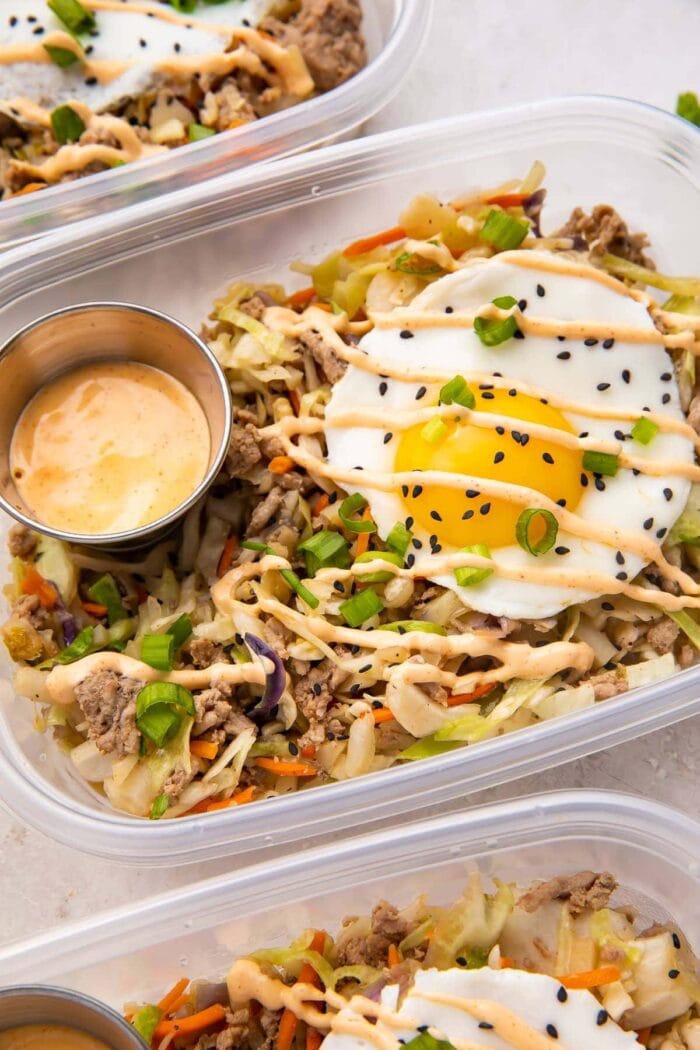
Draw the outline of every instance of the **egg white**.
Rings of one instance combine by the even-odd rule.
[[[629,407],[640,414],[643,407],[683,421],[676,381],[660,379],[674,370],[663,344],[631,344],[618,339],[610,350],[568,337],[564,343],[553,338],[531,335],[490,348],[483,345],[472,329],[428,327],[414,331],[412,339],[401,338],[399,329],[373,329],[361,340],[361,350],[388,367],[428,373],[444,372],[445,379],[475,371],[494,373],[588,405]],[[529,313],[557,320],[603,322],[656,330],[645,305],[591,278],[550,273],[507,263],[510,252],[479,261],[428,286],[412,303],[414,309],[443,315],[446,309],[475,311],[503,294],[527,301]],[[640,533],[659,543],[685,506],[691,483],[681,478],[652,477],[621,468],[615,478],[605,478],[603,492],[591,484],[584,490],[575,513],[590,522]],[[505,579],[495,573],[476,587],[461,588],[450,573],[427,577],[457,593],[468,607],[490,614],[532,619],[553,615],[595,595],[579,588]],[[436,403],[440,384],[429,385],[424,400],[415,401],[421,383],[381,378],[352,365],[334,387],[326,418],[348,411],[405,411]],[[626,554],[622,571],[613,547],[570,535],[560,528],[556,545],[570,548],[564,557],[552,551],[535,559],[516,544],[493,550],[494,559],[506,566],[610,574],[624,571],[631,581],[645,563],[637,556]],[[384,445],[384,430],[368,428],[329,428],[327,432],[328,462],[331,467],[393,473],[399,434]],[[627,440],[625,450],[641,459],[694,462],[694,446],[686,437],[660,432],[648,446]],[[407,511],[397,492],[380,492],[358,483],[356,487],[368,500],[381,537],[385,537],[396,522],[405,520]],[[615,441],[614,431],[630,432],[631,422],[578,415],[561,410],[576,432]],[[428,536],[416,522],[412,530],[424,547],[415,553],[417,559],[429,556]],[[643,521],[653,516],[653,530],[643,532]],[[556,356],[565,347],[572,356],[564,361]],[[603,393],[597,389],[599,383],[612,384]],[[457,550],[443,543],[442,554]],[[629,370],[629,383],[622,380],[624,370]],[[380,391],[381,382],[388,384],[384,396]],[[489,543],[486,523],[483,542]]]

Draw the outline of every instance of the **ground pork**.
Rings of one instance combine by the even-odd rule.
[[[302,0],[300,11],[288,22],[282,22],[275,18],[265,18],[259,27],[279,38],[285,45],[296,44],[300,48],[317,89],[327,91],[346,81],[363,67],[367,58],[364,40],[361,31],[362,14],[360,0]]]
[[[233,1011],[226,1010],[226,1029],[216,1034],[201,1036],[195,1046],[195,1050],[235,1050],[243,1045],[247,1044],[250,1030],[250,1019],[248,1007]]]
[[[8,546],[10,555],[14,557],[27,558],[33,554],[36,547],[37,537],[30,529],[21,524],[15,524],[10,528],[8,538]]]
[[[567,900],[570,913],[575,916],[587,909],[597,911],[608,906],[611,895],[617,887],[617,883],[613,875],[608,872],[596,873],[589,871],[584,871],[569,875],[556,876],[530,890],[519,899],[518,905],[530,913],[536,911],[541,905],[550,900]]]
[[[262,320],[265,311],[268,307],[278,305],[273,297],[263,290],[258,289],[249,299],[242,301],[239,305],[240,311],[257,320]]]
[[[647,633],[647,641],[658,654],[662,655],[671,652],[680,632],[680,628],[672,621],[665,616],[662,620],[650,627]]]
[[[13,617],[17,620],[21,621],[36,629],[41,629],[46,627],[49,619],[49,614],[41,605],[40,601],[37,595],[22,595],[13,603],[12,610]]]
[[[162,791],[172,803],[176,800],[184,789],[191,781],[194,775],[193,771],[189,772],[179,765],[168,778],[163,787]]]
[[[254,724],[243,712],[238,701],[234,699],[235,685],[223,681],[195,695],[195,721],[192,734],[195,738],[211,730],[223,729],[226,736],[235,737],[248,728],[254,728]]]
[[[294,698],[303,715],[312,723],[322,721],[327,713],[328,708],[333,701],[335,691],[338,687],[348,676],[347,672],[337,666],[328,659],[324,659],[318,664],[312,667],[306,676],[298,681],[294,687]]]
[[[214,127],[219,131],[225,131],[232,127],[239,126],[241,121],[246,123],[256,120],[256,114],[254,108],[241,92],[235,77],[228,77],[214,90],[207,92],[204,98],[204,102],[199,112],[200,121],[207,127]]]
[[[268,460],[284,453],[283,447],[277,438],[269,438],[261,435],[256,425],[256,417],[249,411],[242,409],[235,409],[230,444],[225,466],[231,477],[244,478],[264,459]]]
[[[626,691],[628,687],[625,674],[618,670],[614,669],[609,671],[602,671],[592,676],[585,682],[593,686],[595,699],[600,700],[609,699]]]
[[[88,724],[88,738],[95,741],[100,750],[106,753],[116,752],[118,757],[139,752],[141,736],[136,724],[136,697],[144,683],[109,670],[92,673],[75,687],[75,696]]]
[[[342,360],[333,348],[324,341],[320,334],[315,331],[311,330],[300,335],[299,342],[301,349],[309,352],[316,363],[322,370],[329,383],[336,383],[345,373],[347,366],[346,362]]]
[[[589,216],[579,207],[574,209],[566,223],[555,235],[561,237],[583,237],[593,257],[600,258],[607,252],[640,265],[653,266],[652,262],[645,255],[643,250],[649,243],[647,236],[644,232],[632,234],[618,213],[610,205],[600,204],[594,207]]]
[[[225,653],[222,646],[204,638],[192,638],[185,645],[183,652],[190,657],[195,668],[205,668],[210,666],[215,663],[220,662],[225,660]]]
[[[367,965],[381,969],[387,965],[388,950],[391,945],[397,946],[410,932],[410,924],[400,916],[398,910],[388,902],[381,899],[372,912],[370,933],[350,936],[338,946],[337,960],[339,966],[350,965]]]

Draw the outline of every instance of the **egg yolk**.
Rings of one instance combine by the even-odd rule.
[[[532,422],[570,433],[576,432],[561,412],[540,400],[513,391],[495,389],[474,391],[476,411],[507,416],[513,420],[512,426],[489,429],[464,422],[446,422],[446,429],[438,441],[425,440],[424,422],[402,432],[394,466],[396,471],[432,470],[496,480],[534,489],[573,511],[581,500],[582,453],[530,435],[526,424]],[[524,507],[520,504],[480,493],[478,483],[465,482],[465,486],[457,488],[415,482],[402,490],[402,499],[407,515],[437,539],[438,544],[457,548],[482,542],[491,549],[516,544],[516,522]],[[540,538],[533,524],[530,536],[534,543]]]

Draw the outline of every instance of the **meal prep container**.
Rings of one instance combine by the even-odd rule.
[[[697,950],[700,946],[700,825],[666,806],[611,792],[570,791],[537,795],[330,845],[321,849],[212,879],[74,923],[0,949],[0,982],[49,981],[98,997],[118,1009],[130,1000],[157,999],[180,977],[222,979],[235,958],[265,946],[286,945],[309,926],[336,932],[344,915],[369,913],[381,897],[403,907],[423,892],[435,903],[448,904],[462,892],[468,873],[479,868],[487,879],[493,876],[520,883],[584,869],[611,870],[622,884],[615,900],[635,905],[646,922],[675,920]]]
[[[75,221],[91,217],[197,183],[260,161],[291,154],[341,138],[369,119],[395,95],[410,70],[428,30],[433,0],[363,0],[363,27],[368,49],[368,65],[349,81],[334,90],[243,127],[170,152],[166,154],[0,203],[0,246],[5,247]]]
[[[230,281],[247,276],[301,285],[304,279],[287,271],[293,259],[318,259],[329,250],[391,224],[408,199],[424,190],[446,195],[486,187],[524,174],[536,157],[547,165],[550,200],[544,212],[547,229],[564,220],[572,206],[608,201],[619,206],[632,226],[649,231],[659,267],[679,274],[697,271],[700,236],[700,135],[691,125],[652,108],[616,99],[584,98],[548,102],[400,130],[223,178],[113,216],[100,217],[0,256],[0,339],[40,314],[82,300],[103,298],[109,293],[171,313],[195,328]],[[132,864],[169,866],[301,841],[310,834],[331,835],[415,816],[420,807],[443,805],[466,794],[609,747],[700,712],[700,667],[549,722],[416,763],[253,805],[174,821],[148,822],[114,812],[70,772],[70,763],[47,738],[33,730],[31,704],[13,698],[7,654],[0,698],[0,784],[2,800],[20,819],[66,844]]]

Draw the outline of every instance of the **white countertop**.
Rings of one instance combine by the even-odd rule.
[[[442,116],[565,94],[588,93],[628,96],[671,110],[680,90],[700,90],[697,42],[700,38],[700,1],[691,0],[613,0],[436,0],[436,20],[419,62],[399,96],[370,124],[369,130],[381,130]],[[2,903],[2,942],[29,935],[66,921],[232,868],[229,860],[170,870],[137,870],[79,854],[23,827],[0,811],[0,899]],[[700,717],[642,739],[469,798],[469,804],[535,791],[566,787],[599,787],[639,793],[697,814],[696,753],[700,753]]]

